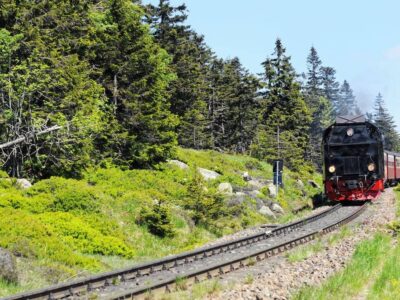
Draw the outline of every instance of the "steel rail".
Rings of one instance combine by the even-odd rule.
[[[324,217],[334,212],[340,208],[342,204],[338,204],[318,214],[271,229],[270,231],[258,233],[212,246],[201,248],[149,262],[136,265],[132,267],[112,271],[69,282],[63,283],[40,289],[21,293],[0,299],[3,300],[38,299],[59,299],[89,292],[94,289],[100,288],[112,284],[117,281],[125,281],[169,269],[198,260],[204,259],[214,255],[222,253],[262,241],[269,238],[287,234],[301,227]]]
[[[348,223],[357,217],[368,207],[365,203],[353,213],[338,221],[332,223],[322,228],[295,238],[287,242],[284,242],[278,245],[248,253],[239,258],[237,258],[228,262],[218,263],[210,267],[206,267],[186,274],[184,278],[180,278],[180,280],[185,279],[185,285],[191,285],[215,277],[220,276],[224,274],[244,267],[249,265],[253,265],[255,261],[260,261],[291,249],[299,245],[304,244],[316,239],[318,237],[333,231],[343,225]],[[146,298],[145,294],[150,292],[155,294],[160,293],[170,292],[176,289],[178,276],[177,278],[160,281],[155,284],[112,295],[106,299],[112,300],[116,299],[120,300],[125,299],[137,299],[137,297],[143,296]]]

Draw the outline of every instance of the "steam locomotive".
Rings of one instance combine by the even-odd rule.
[[[336,201],[358,201],[373,200],[377,198],[384,189],[385,186],[396,184],[400,181],[400,153],[389,152],[384,150],[382,135],[376,126],[366,121],[363,116],[352,117],[346,116],[342,116],[337,118],[335,123],[325,129],[322,140],[324,181],[325,194],[328,199]]]

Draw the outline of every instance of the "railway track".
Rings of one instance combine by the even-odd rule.
[[[325,233],[332,231],[355,218],[365,210],[366,205],[358,206],[343,206],[338,204],[316,215],[266,231],[235,240],[208,247],[198,249],[120,270],[109,272],[68,283],[61,284],[38,290],[15,295],[3,299],[11,300],[28,299],[84,299],[93,294],[99,299],[128,299],[143,296],[150,291],[154,293],[160,292],[164,293],[173,290],[180,281],[184,280],[187,285],[220,275],[254,263],[290,249],[299,245],[310,241]]]

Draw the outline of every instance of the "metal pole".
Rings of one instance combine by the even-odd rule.
[[[277,160],[276,163],[276,183],[277,195],[278,197],[279,187],[279,160]]]
[[[278,125],[277,130],[277,148],[278,160],[280,157],[280,130]]]

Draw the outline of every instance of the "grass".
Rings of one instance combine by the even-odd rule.
[[[288,261],[293,262],[298,262],[310,257],[315,254],[321,251],[326,247],[329,246],[329,247],[334,245],[341,240],[346,237],[351,235],[351,231],[347,226],[343,226],[339,232],[332,234],[325,238],[319,238],[315,241],[309,244],[303,245],[286,254]]]
[[[112,166],[88,170],[80,180],[55,177],[37,182],[29,190],[22,190],[10,179],[0,179],[0,247],[8,249],[18,256],[18,267],[22,278],[18,284],[0,283],[0,296],[68,280],[102,271],[123,267],[155,258],[193,249],[221,236],[262,223],[283,222],[299,217],[290,212],[294,207],[311,203],[311,197],[320,191],[306,184],[307,179],[311,179],[321,184],[321,176],[316,173],[298,174],[285,169],[284,174],[285,188],[281,189],[277,200],[287,213],[276,220],[269,219],[257,212],[254,202],[248,199],[243,205],[227,208],[225,199],[218,216],[209,219],[207,224],[193,224],[193,212],[185,207],[191,196],[187,190],[196,166],[214,170],[222,174],[217,180],[206,182],[204,187],[213,198],[219,183],[229,181],[237,191],[248,184],[242,179],[242,173],[248,171],[253,178],[272,179],[272,167],[265,162],[243,155],[224,154],[213,151],[198,151],[179,148],[177,152],[177,159],[188,163],[191,169],[187,172],[164,162],[151,170],[122,170]],[[155,203],[164,203],[167,215],[162,226],[169,226],[175,235],[160,237],[150,232],[149,225],[140,221],[143,208],[155,207]],[[305,182],[304,193],[297,188],[295,181],[300,178]]]
[[[320,287],[308,287],[301,290],[298,294],[294,296],[294,299],[351,299],[357,296],[361,293],[366,296],[368,300],[386,299],[391,300],[399,299],[400,291],[400,248],[398,232],[400,231],[399,219],[400,215],[400,188],[396,188],[395,192],[397,200],[397,220],[392,222],[386,227],[392,231],[392,236],[381,233],[376,234],[372,240],[363,241],[358,247],[347,267],[342,271],[332,277]],[[340,233],[338,236],[333,238],[332,243],[340,239],[348,233]],[[301,253],[297,255],[301,258]],[[397,245],[394,248],[393,244]]]
[[[182,289],[175,292],[169,294],[159,295],[154,295],[152,299],[157,300],[191,300],[202,299],[207,296],[217,295],[224,287],[217,279],[213,279],[194,284],[189,288]]]
[[[382,234],[378,234],[371,240],[366,240],[359,244],[350,263],[345,269],[332,277],[320,287],[310,287],[302,289],[293,299],[311,299],[315,300],[320,299],[351,299],[358,294],[368,280],[377,270],[391,248],[391,240],[390,236]]]
[[[380,274],[370,290],[369,289],[368,300],[392,299],[394,300],[399,298],[400,292],[400,247],[398,244],[392,253],[388,255],[385,263]]]

